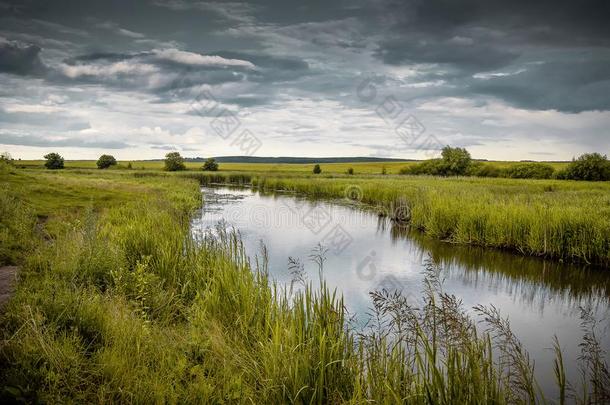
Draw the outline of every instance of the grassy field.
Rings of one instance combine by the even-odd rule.
[[[351,163],[327,163],[321,165],[323,173],[343,174],[347,172],[348,168],[353,168],[356,174],[380,174],[385,167],[387,174],[398,174],[401,169],[417,163],[413,161],[406,161],[404,162],[389,162],[385,163],[375,162]],[[256,163],[220,163],[220,171],[227,171],[258,172],[279,172],[302,173],[311,173],[313,169],[314,164],[278,164]],[[119,161],[118,165],[124,168],[131,162],[133,169],[140,170],[163,170],[164,161]],[[91,160],[65,161],[66,168],[80,168],[87,169],[96,168],[96,161]],[[44,164],[44,160],[23,160],[15,162],[17,165],[29,168],[42,168]],[[503,168],[520,163],[518,162],[490,162],[483,162],[484,165],[492,165]],[[204,162],[186,162],[186,166],[188,170],[199,170]],[[561,169],[566,167],[568,163],[549,163],[556,169]]]
[[[194,243],[188,227],[191,214],[200,204],[199,184],[193,173],[79,170],[50,171],[4,168],[0,170],[1,245],[9,252],[3,260],[21,265],[17,290],[1,318],[0,364],[1,400],[52,403],[82,402],[177,403],[412,403],[531,403],[545,400],[535,384],[533,366],[506,322],[491,308],[477,308],[491,331],[481,334],[455,298],[444,293],[436,277],[435,263],[429,264],[424,308],[411,308],[401,295],[378,292],[372,295],[373,322],[369,331],[352,331],[346,319],[341,297],[328,290],[323,282],[294,293],[269,283],[264,262],[254,265],[247,260],[237,236],[228,232]],[[588,330],[587,357],[583,359],[585,386],[577,399],[583,403],[602,402],[608,398],[608,374],[593,334]],[[301,190],[316,196],[335,196],[355,178],[323,179],[256,177],[255,184],[262,188]],[[367,178],[357,179],[368,198],[385,194],[389,200],[406,191],[410,180],[387,175],[386,189]],[[430,194],[455,193],[467,187],[483,188],[491,185],[447,180],[442,186],[432,182]],[[563,403],[569,391],[557,343],[557,402]],[[604,192],[583,184],[550,191],[595,197]],[[492,199],[501,189],[505,199],[522,194],[511,182],[490,189],[485,199]],[[244,173],[235,173],[233,180],[246,180]],[[548,183],[537,183],[529,187],[545,189]]]

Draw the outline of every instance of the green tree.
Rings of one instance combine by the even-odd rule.
[[[445,167],[444,170],[445,171],[444,175],[465,175],[468,169],[472,162],[471,154],[464,148],[458,148],[460,147],[453,148],[449,146],[445,146],[442,151],[442,159]]]
[[[219,167],[219,166],[215,159],[213,158],[208,158],[205,162],[202,168],[202,170],[207,171],[217,171]]]
[[[319,174],[323,171],[322,170],[319,164],[316,164],[313,169],[313,173],[315,174]]]
[[[166,154],[165,158],[165,162],[164,171],[181,171],[187,169],[184,163],[184,159],[179,152],[171,152]]]
[[[13,163],[13,159],[9,152],[2,152],[4,153],[0,154],[0,162],[8,164],[12,164]]]
[[[101,155],[96,163],[98,169],[105,169],[111,166],[117,165],[117,161],[116,160],[112,155],[108,155],[104,154],[105,155]]]
[[[62,156],[57,153],[50,153],[44,156],[45,160],[46,158],[45,167],[48,169],[63,169],[64,167],[64,160]]]
[[[573,180],[600,181],[605,181],[610,180],[610,161],[608,161],[607,156],[599,153],[588,153],[580,156],[572,161],[561,175],[560,177]]]

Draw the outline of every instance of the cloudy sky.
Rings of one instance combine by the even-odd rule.
[[[97,158],[103,152],[121,159],[159,158],[174,149],[189,157],[253,154],[259,156],[365,156],[419,158],[433,156],[444,144],[467,147],[476,158],[549,160],[566,159],[587,151],[610,152],[610,2],[603,0],[401,0],[362,0],[312,1],[272,0],[213,2],[191,0],[125,1],[61,0],[52,1],[0,0],[0,150],[21,158],[38,158],[52,150],[69,159]]]

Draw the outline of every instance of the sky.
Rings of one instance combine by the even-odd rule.
[[[7,151],[15,158],[39,159],[48,152],[58,152],[68,159],[95,159],[104,152],[122,160],[161,158],[172,150],[188,157],[239,155],[270,156],[367,156],[423,159],[437,156],[444,145],[466,147],[474,157],[497,160],[567,160],[586,152],[610,153],[610,2],[603,0],[511,0],[357,0],[317,1],[270,0],[213,2],[192,0],[124,1],[62,0],[50,1],[0,0],[0,152]]]

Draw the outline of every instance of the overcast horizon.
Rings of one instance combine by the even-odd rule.
[[[610,153],[610,3],[603,1],[559,1],[441,0],[300,2],[290,1],[213,2],[188,0],[111,2],[79,1],[0,1],[0,152],[7,151],[15,158],[39,159],[48,152],[59,152],[67,159],[95,159],[104,152],[123,160],[159,159],[172,150],[189,157],[250,155],[316,157],[355,156],[419,159],[437,156],[443,145],[466,147],[475,158],[494,160],[567,160],[586,152]]]

